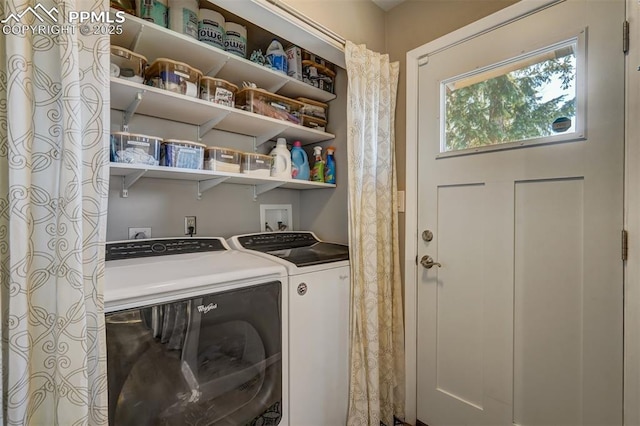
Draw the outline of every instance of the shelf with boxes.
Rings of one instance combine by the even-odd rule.
[[[159,58],[169,58],[173,60],[183,62],[202,71],[204,75],[223,79],[240,86],[243,81],[249,81],[256,84],[259,88],[288,97],[303,97],[325,102],[335,99],[336,95],[279,72],[275,71],[251,61],[195,39],[131,15],[127,14],[123,27],[122,34],[111,36],[111,45],[122,47],[145,56],[150,63]]]
[[[326,132],[326,102],[335,98],[333,94],[210,45],[183,34],[127,14],[122,34],[111,36],[111,109],[123,112],[123,118],[121,123],[126,131],[133,116],[137,114],[196,126],[198,141],[211,129],[254,137],[254,148],[277,137],[300,141],[306,145],[335,139],[335,135]],[[246,170],[235,164],[233,169],[212,167],[208,158],[200,159],[185,160],[194,156],[186,152],[195,150],[209,154],[211,148],[194,141],[173,140],[177,146],[184,144],[184,155],[180,161],[167,160],[170,152],[160,137],[114,132],[112,136],[112,162],[110,168],[111,176],[122,176],[121,196],[127,197],[129,189],[142,177],[197,181],[197,196],[221,183],[254,185],[254,197],[275,188],[300,189],[332,188],[336,185],[270,177],[269,170]],[[246,80],[256,85],[238,89]],[[142,136],[150,141],[138,140],[137,136]],[[160,162],[160,153],[168,155]],[[242,153],[243,158],[250,153]]]
[[[155,117],[199,126],[200,137],[213,128],[256,138],[256,146],[278,136],[293,140],[299,140],[306,144],[312,144],[334,139],[335,135],[289,122],[218,104],[158,88],[111,76],[111,108],[124,112],[124,123],[128,123],[132,115],[137,113]]]
[[[326,188],[335,188],[336,184],[331,184],[290,179],[284,180],[268,177],[256,177],[240,173],[176,168],[136,164],[116,163],[110,163],[110,176],[122,176],[122,184],[121,195],[127,198],[129,189],[142,177],[178,180],[184,180],[197,182],[197,198],[200,199],[203,193],[221,183],[248,185],[254,185],[254,197],[270,190],[277,188],[295,189],[300,190]]]

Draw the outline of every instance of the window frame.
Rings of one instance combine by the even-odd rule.
[[[586,86],[586,56],[587,52],[586,39],[586,28],[575,35],[530,51],[523,50],[519,55],[446,79],[440,82],[440,117],[439,121],[440,131],[440,151],[435,158],[440,158],[474,154],[501,150],[514,149],[534,146],[587,140],[586,123],[587,119],[586,112],[587,99]],[[537,137],[529,139],[477,147],[446,151],[446,95],[447,85],[523,61],[542,54],[568,46],[575,44],[575,56],[576,70],[575,74],[576,112],[574,120],[575,130],[569,133],[562,133],[541,137]]]

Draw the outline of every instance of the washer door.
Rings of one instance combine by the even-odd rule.
[[[281,349],[280,282],[272,283],[213,294],[193,299],[109,314],[107,318],[107,344],[109,387],[110,425],[189,425],[254,424],[269,419],[269,424],[276,425],[281,417],[282,358]]]

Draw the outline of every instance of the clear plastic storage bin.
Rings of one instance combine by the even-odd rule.
[[[125,79],[139,83],[143,83],[145,70],[147,65],[147,61],[146,57],[119,46],[111,46],[110,51],[110,64],[111,62],[110,72],[111,76]]]
[[[326,121],[328,116],[328,105],[324,103],[306,98],[300,97],[296,99],[304,104],[301,110],[301,114],[312,117],[324,120]]]
[[[325,120],[310,116],[303,115],[301,116],[302,122],[302,126],[310,128],[320,131],[325,132],[327,123]]]
[[[115,132],[110,134],[110,158],[111,162],[132,164],[155,165],[159,165],[161,145],[163,140],[159,137],[123,132]]]
[[[161,158],[162,166],[193,169],[202,169],[203,167],[204,152],[206,145],[199,143],[190,141],[171,139],[167,139],[162,143]]]
[[[296,100],[268,92],[262,89],[246,88],[239,91],[236,95],[236,107],[248,111],[265,116],[291,122],[295,124],[300,124],[300,117],[303,104]]]
[[[320,89],[330,93],[334,93],[334,81],[336,74],[329,66],[321,64],[316,61],[302,59],[303,77],[303,82],[304,82]]]
[[[235,103],[235,94],[238,90],[238,87],[224,80],[206,76],[201,78],[200,83],[200,98],[214,103],[230,107],[234,107]]]
[[[266,155],[254,153],[242,153],[241,164],[241,172],[245,174],[255,175],[261,177],[268,177],[270,176],[272,161],[273,158],[269,155]]]
[[[220,147],[207,147],[205,150],[205,158],[204,163],[207,170],[227,172],[238,173],[240,172],[240,166],[241,152],[233,149]]]
[[[152,63],[147,69],[145,75],[146,84],[173,92],[197,98],[199,95],[199,84],[202,76],[202,72],[184,63],[164,58],[159,58]]]

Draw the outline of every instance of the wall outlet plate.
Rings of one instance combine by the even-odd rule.
[[[151,238],[151,227],[129,227],[128,230],[128,238],[131,239],[142,239]]]
[[[185,216],[184,225],[184,234],[187,235],[195,235],[197,232],[196,220],[196,216]],[[191,232],[190,228],[193,228],[193,231]]]

